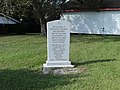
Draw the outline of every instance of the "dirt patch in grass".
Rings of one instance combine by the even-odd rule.
[[[73,68],[47,68],[48,72],[44,74],[51,74],[56,75],[60,75],[73,74],[79,74],[85,71],[87,69],[84,67],[77,67]],[[44,73],[44,72],[43,71],[43,73]]]

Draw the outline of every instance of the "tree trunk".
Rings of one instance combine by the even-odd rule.
[[[44,20],[40,19],[40,21],[41,33],[43,35],[47,35],[47,24],[46,26],[47,22]]]

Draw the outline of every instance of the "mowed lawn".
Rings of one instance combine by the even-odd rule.
[[[16,35],[0,36],[0,90],[120,90],[120,36],[115,36],[85,35],[71,35],[70,48],[70,59],[73,64],[78,68],[85,68],[86,70],[79,74],[63,75],[46,75],[42,74],[42,68],[43,62],[44,64],[47,59],[47,39],[45,36],[37,35],[32,35],[28,34],[30,35]]]

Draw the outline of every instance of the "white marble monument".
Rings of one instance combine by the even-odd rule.
[[[69,60],[69,55],[70,39],[70,23],[68,21],[62,20],[57,20],[49,22],[47,24],[47,60],[45,64],[43,64],[43,68],[50,68],[65,67],[74,67]]]

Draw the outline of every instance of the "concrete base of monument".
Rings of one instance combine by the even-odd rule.
[[[46,61],[45,65],[44,63],[43,66],[44,67],[74,67],[73,64],[72,66],[70,61]]]
[[[45,65],[44,63],[43,66],[43,73],[46,74],[53,74],[56,68],[57,69],[60,68],[58,69],[67,68],[73,68],[75,66],[70,64],[72,63],[69,61],[46,61]],[[61,71],[61,73],[62,73],[62,72]]]

